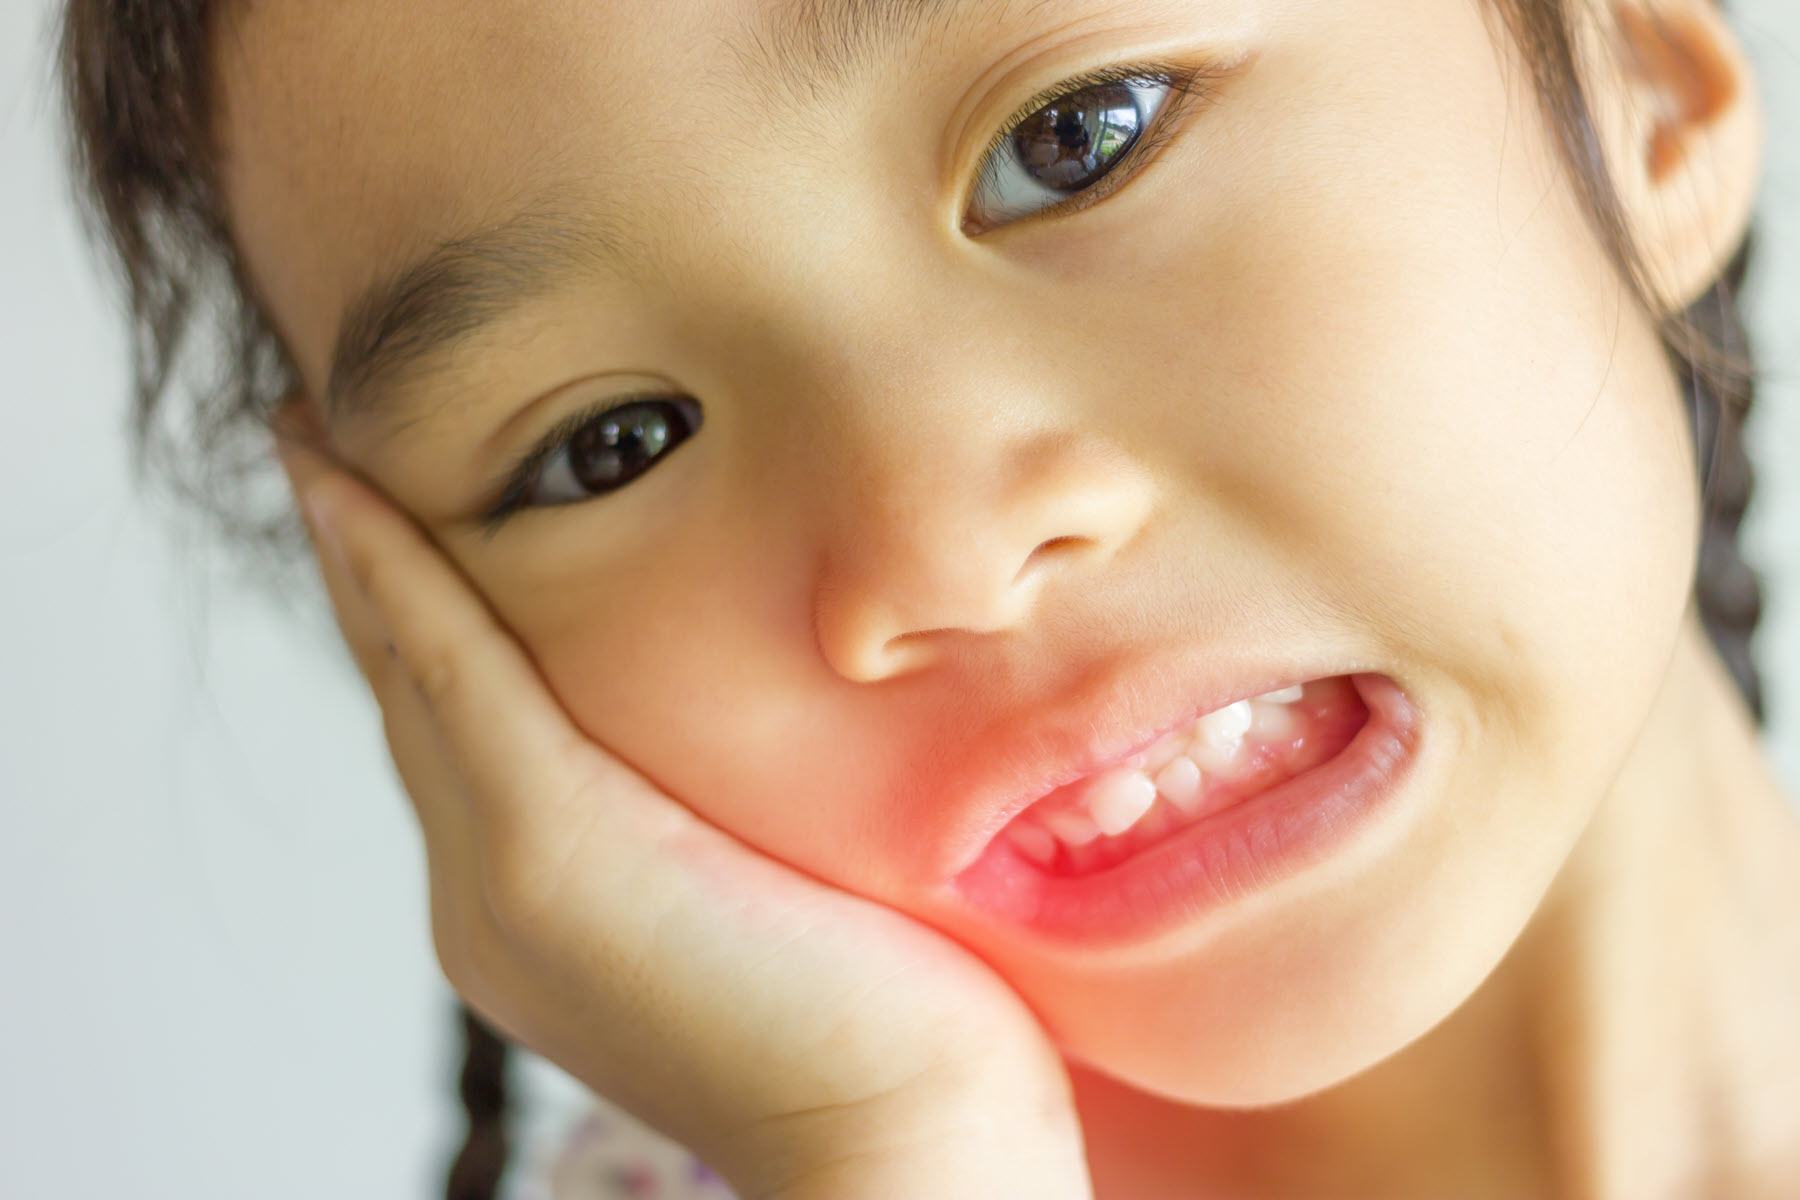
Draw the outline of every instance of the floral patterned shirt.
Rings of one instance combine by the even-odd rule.
[[[536,1118],[522,1132],[513,1165],[500,1191],[505,1200],[737,1200],[724,1180],[684,1148],[606,1102],[585,1092],[565,1094],[559,1103],[536,1102]]]

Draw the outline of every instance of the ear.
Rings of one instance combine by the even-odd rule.
[[[1613,183],[1657,298],[1670,312],[1686,308],[1715,283],[1746,234],[1759,180],[1763,145],[1762,111],[1747,58],[1712,0],[1595,0],[1605,6],[1583,47],[1590,101]]]

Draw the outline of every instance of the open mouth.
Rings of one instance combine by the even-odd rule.
[[[1349,677],[1338,675],[1226,705],[1169,734],[1120,765],[1053,791],[1018,815],[1000,833],[1025,858],[1054,876],[1079,876],[1102,872],[1150,849],[1217,813],[1260,795],[1338,755],[1369,719],[1369,710]]]
[[[1229,705],[1206,714],[1121,763],[1056,789],[1019,812],[951,882],[958,904],[970,918],[1020,929],[1049,944],[1088,949],[1144,944],[1262,892],[1363,840],[1363,833],[1408,811],[1401,799],[1425,738],[1423,717],[1396,682],[1384,675],[1368,672],[1317,680]]]

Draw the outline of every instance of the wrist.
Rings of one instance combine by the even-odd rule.
[[[746,1194],[746,1200],[992,1200],[996,1197],[1029,1196],[1036,1200],[1092,1200],[1092,1189],[1079,1135],[1057,1138],[1010,1136],[1003,1130],[970,1130],[968,1136],[952,1142],[939,1140],[913,1145],[892,1145],[848,1153],[827,1162],[818,1163],[760,1193]]]
[[[885,1114],[862,1108],[808,1114],[804,1136],[781,1139],[781,1149],[764,1139],[753,1185],[739,1192],[747,1200],[989,1200],[1003,1196],[1029,1196],[1036,1200],[1093,1200],[1081,1130],[1072,1105],[1052,1098],[1033,1104],[1022,1090],[982,1105],[966,1101],[898,1114],[887,1104]]]

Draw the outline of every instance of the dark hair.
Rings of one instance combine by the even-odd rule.
[[[74,170],[92,236],[106,245],[129,304],[133,369],[132,438],[138,484],[154,483],[261,564],[260,582],[302,558],[303,537],[284,486],[256,488],[272,477],[268,419],[299,377],[249,284],[229,232],[211,135],[212,100],[208,34],[210,0],[68,0],[61,31],[60,61]],[[1695,595],[1704,625],[1759,726],[1763,719],[1762,694],[1749,645],[1761,612],[1758,581],[1739,553],[1736,534],[1754,485],[1740,430],[1754,398],[1754,378],[1736,300],[1749,256],[1748,240],[1715,286],[1692,308],[1662,319],[1663,341],[1683,389],[1694,433],[1704,510]],[[1524,53],[1547,126],[1599,239],[1627,284],[1648,308],[1651,293],[1604,161],[1577,62],[1571,0],[1485,0]],[[465,1060],[460,1086],[469,1132],[446,1183],[449,1200],[491,1200],[506,1161],[506,1043],[464,1006],[460,1008]],[[173,412],[167,403],[178,390],[186,407]]]

